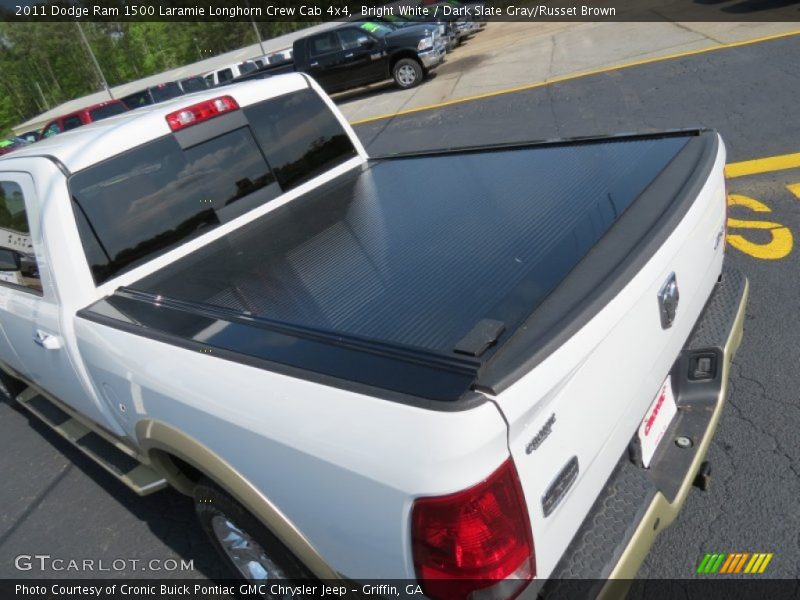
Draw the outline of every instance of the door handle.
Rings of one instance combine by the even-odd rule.
[[[309,64],[310,67],[315,67],[319,66],[319,62],[314,62]]]
[[[62,346],[62,339],[60,336],[49,334],[40,330],[36,330],[33,338],[35,343],[47,350],[59,350]]]
[[[345,55],[345,58],[352,58],[354,55],[354,53],[350,53]]]

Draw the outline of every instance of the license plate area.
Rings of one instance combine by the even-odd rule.
[[[665,435],[677,413],[677,406],[671,379],[671,376],[667,376],[651,404],[646,411],[638,429],[632,447],[633,461],[645,468],[649,468],[655,454]]]

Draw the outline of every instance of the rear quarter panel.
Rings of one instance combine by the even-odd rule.
[[[428,410],[281,375],[135,335],[78,318],[75,323],[81,351],[93,379],[116,414],[120,426],[136,441],[136,423],[144,419],[165,422],[206,446],[241,473],[277,506],[337,571],[353,579],[413,577],[408,523],[412,500],[417,496],[443,494],[469,487],[486,477],[508,457],[506,424],[491,401],[460,413]]]

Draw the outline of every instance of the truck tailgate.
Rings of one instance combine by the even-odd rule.
[[[667,385],[667,404],[674,384],[667,378],[722,272],[725,218],[724,147],[715,139],[694,157],[694,163],[681,164],[680,156],[660,175],[681,182],[658,190],[658,180],[650,187],[651,200],[666,195],[672,200],[656,228],[642,231],[638,245],[626,247],[627,256],[615,253],[612,230],[573,271],[565,285],[583,286],[580,294],[561,287],[549,296],[522,330],[500,350],[481,375],[487,391],[500,390],[493,397],[509,423],[509,446],[525,491],[534,535],[538,577],[547,577],[552,572],[626,449],[637,437],[644,419],[667,409],[660,393]],[[674,281],[679,295],[673,321],[662,316],[660,294]],[[593,269],[592,263],[603,264],[593,253],[615,256],[613,269]],[[634,205],[618,224],[621,232],[624,222],[644,206]],[[633,450],[632,460],[642,460]]]

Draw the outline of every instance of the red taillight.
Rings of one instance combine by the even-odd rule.
[[[222,96],[186,107],[167,115],[166,119],[172,131],[176,131],[181,129],[207,120],[228,112],[239,108],[238,103],[230,96]]]
[[[421,582],[425,595],[436,600],[488,600],[512,598],[519,594],[535,574],[535,554],[528,515],[518,475],[512,461],[508,459],[486,480],[468,489],[447,496],[420,498],[415,501],[412,510],[412,550],[416,573]]]

